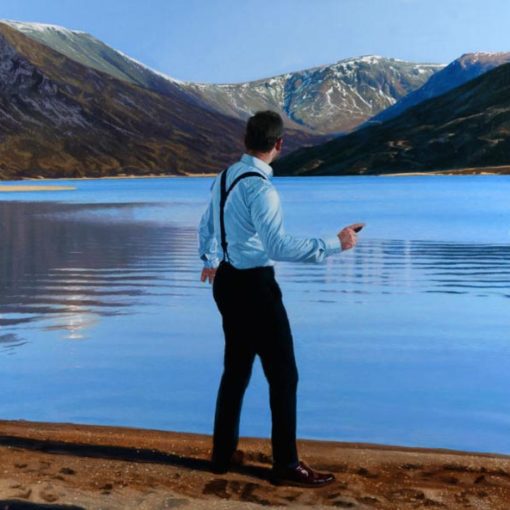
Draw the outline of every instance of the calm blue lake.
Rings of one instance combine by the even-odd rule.
[[[301,437],[510,453],[510,176],[422,176],[418,177],[351,177],[273,178],[281,196],[288,232],[300,237],[332,236],[348,223],[366,222],[357,247],[318,264],[276,262],[276,274],[292,326],[299,370],[298,433]],[[57,181],[78,187],[75,191],[0,194],[0,418],[131,426],[211,434],[217,388],[222,369],[223,333],[210,284],[200,282],[201,262],[198,258],[196,226],[208,200],[211,178],[156,178],[148,179]],[[258,360],[243,406],[241,435],[270,437],[270,419],[267,387]]]

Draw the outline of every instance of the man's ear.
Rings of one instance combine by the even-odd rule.
[[[283,142],[283,138],[278,138],[275,144],[275,148],[277,151],[281,151]]]

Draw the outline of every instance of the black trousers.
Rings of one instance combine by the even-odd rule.
[[[221,314],[225,338],[224,369],[218,392],[215,415],[212,461],[227,464],[238,444],[240,415],[244,393],[249,382],[255,356],[259,355],[269,389],[272,420],[272,438],[273,464],[279,467],[294,465],[298,462],[296,443],[296,395],[298,376],[293,347],[293,340],[286,311],[282,302],[282,293],[274,277],[274,268],[270,266],[247,269],[238,269],[223,260],[217,269],[213,283],[213,296]]]

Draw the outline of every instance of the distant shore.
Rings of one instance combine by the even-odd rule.
[[[246,456],[246,463],[222,476],[211,473],[209,463],[211,437],[206,435],[122,427],[2,420],[0,424],[0,454],[2,458],[2,473],[0,477],[0,505],[12,500],[56,505],[72,504],[74,510],[97,510],[106,508],[116,510],[175,508],[192,509],[258,509],[262,506],[323,509],[335,507],[360,509],[400,510],[435,507],[451,510],[470,508],[507,510],[510,497],[510,456],[434,449],[326,441],[298,440],[301,458],[317,469],[331,471],[336,475],[336,483],[318,490],[274,486],[267,480],[271,464],[269,439],[241,438],[240,445]]]
[[[28,181],[42,181],[53,180],[57,181],[62,180],[76,181],[91,180],[123,179],[139,179],[162,178],[170,178],[193,177],[212,177],[218,175],[215,173],[186,173],[181,175],[171,174],[158,174],[136,175],[131,175],[123,174],[112,176],[88,177],[69,177],[47,178],[40,177],[36,178],[24,178],[19,182]]]
[[[71,181],[102,180],[137,179],[164,178],[193,177],[213,177],[218,174],[212,173],[195,173],[197,174],[173,175],[168,175],[152,174],[140,176],[141,175],[120,175],[112,176],[90,177],[49,177],[23,178],[16,180],[9,180],[4,182],[15,182],[20,184],[16,184],[2,185],[0,179],[0,191],[16,191],[22,187],[29,187],[29,185],[21,184],[27,182],[39,182],[43,183],[49,181]],[[27,191],[35,191],[42,190],[45,188],[50,188],[50,186],[43,185],[45,186],[33,186],[34,189],[26,190]],[[76,189],[72,187],[57,186],[61,189]],[[12,189],[5,189],[3,188],[14,188]]]
[[[22,192],[43,191],[54,191],[75,190],[76,188],[72,186],[62,186],[44,185],[40,186],[26,185],[10,185],[6,186],[0,185],[0,192],[17,192],[24,191]]]
[[[199,177],[215,177],[218,173],[207,173],[186,173],[181,175],[159,174],[137,175],[130,175],[124,174],[112,176],[90,177],[67,177],[47,178],[43,177],[29,178],[22,178],[18,180],[8,182],[19,182],[20,184],[3,186],[0,183],[0,192],[21,191],[50,191],[76,189],[71,187],[43,186],[25,186],[20,183],[26,182],[67,181],[102,180],[115,179],[139,179],[162,178]],[[372,177],[402,177],[425,176],[452,175],[510,175],[510,165],[498,166],[442,170],[418,172],[403,172],[372,174],[368,176]],[[340,175],[337,177],[351,177],[362,176],[364,175]]]
[[[510,174],[510,165],[498,166],[475,168],[452,169],[448,170],[441,170],[426,172],[413,172],[397,173],[377,174],[382,177],[389,176],[387,177],[426,176],[449,175],[506,175]]]

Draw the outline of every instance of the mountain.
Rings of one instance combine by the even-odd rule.
[[[244,122],[208,108],[180,88],[175,81],[148,71],[140,64],[119,58],[102,46],[102,59],[85,47],[79,48],[85,38],[92,45],[100,46],[92,37],[51,26],[32,24],[31,29],[39,34],[37,39],[10,23],[0,22],[0,179],[13,179],[23,177],[69,177],[129,174],[145,175],[151,173],[184,175],[189,173],[216,172],[236,160],[243,149],[242,140]],[[287,133],[287,150],[326,139],[290,129]],[[43,39],[52,41],[53,46],[61,45],[72,58],[44,43]],[[108,71],[104,68],[108,61],[112,65]]]
[[[351,130],[367,119],[392,105],[412,91],[420,87],[435,73],[443,68],[443,64],[419,64],[378,56],[366,56],[342,60],[337,63],[245,83],[231,84],[203,84],[177,80],[149,68],[121,52],[110,47],[90,34],[53,25],[8,21],[4,21],[18,31],[84,65],[162,94],[173,94],[176,89],[186,94],[203,107],[244,121],[257,110],[270,108],[279,112],[288,127],[305,132],[330,135]]]
[[[368,126],[349,134],[311,148],[300,149],[273,163],[275,175],[316,175],[379,174],[405,172],[507,166],[492,171],[509,173],[510,165],[510,64],[503,64],[460,86],[440,96],[425,101],[378,125]]]
[[[159,93],[172,95],[176,90],[180,90],[179,85],[184,83],[149,68],[140,62],[110,47],[90,34],[82,31],[68,29],[61,26],[48,24],[23,22],[7,20],[0,20],[5,25],[9,26],[40,43],[85,66],[107,74],[113,77],[148,89]]]
[[[510,62],[510,52],[500,52],[494,53],[478,52],[476,53],[467,53],[452,62],[447,66],[430,77],[430,78],[424,85],[405,96],[396,103],[373,117],[366,123],[379,123],[397,116],[407,109],[420,103],[425,100],[441,95],[457,87],[502,64]]]
[[[219,111],[245,119],[255,110],[270,108],[277,111],[288,121],[288,125],[308,131],[327,134],[349,131],[379,112],[389,107],[412,91],[418,88],[444,66],[439,64],[418,64],[390,58],[372,55],[342,60],[337,63],[240,84],[200,84],[186,83],[182,86],[195,96]]]

